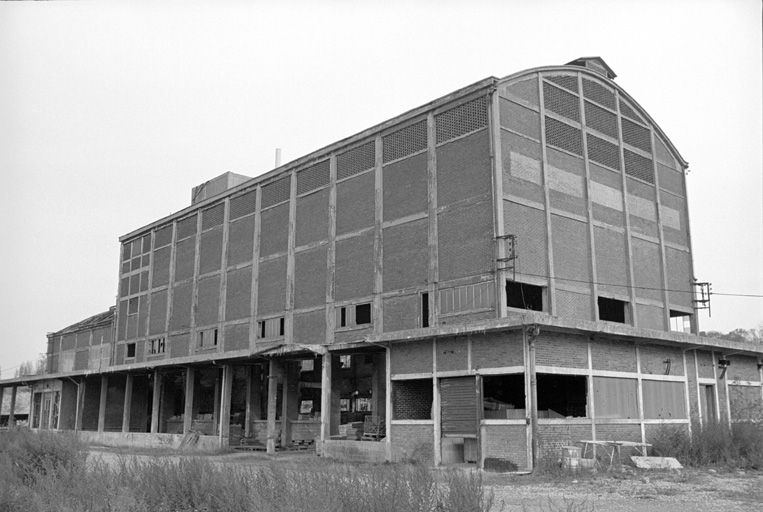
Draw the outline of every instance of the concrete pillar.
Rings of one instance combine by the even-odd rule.
[[[133,374],[126,374],[125,384],[124,401],[123,409],[122,428],[122,432],[130,432],[130,426],[132,403],[133,381]]]
[[[81,379],[77,382],[76,399],[76,406],[74,426],[74,431],[80,431],[82,428],[82,422],[84,411],[84,404],[86,388],[86,383],[84,378],[79,378]]]
[[[9,415],[8,426],[13,428],[16,424],[15,417],[15,409],[17,393],[17,388],[18,387],[14,386],[11,388],[11,392],[9,408]]]
[[[213,412],[212,431],[212,435],[218,435],[219,433],[218,427],[221,416],[220,417],[221,391],[221,379],[220,370],[218,370],[215,379],[215,384],[213,392]],[[224,374],[224,367],[222,371]]]
[[[105,428],[106,412],[107,401],[108,381],[108,376],[104,374],[101,377],[100,398],[98,418],[98,423],[97,432],[103,432]]]
[[[271,359],[269,364],[268,387],[267,429],[267,435],[266,450],[268,454],[274,454],[276,443],[276,424],[277,390],[279,379],[279,365],[275,360]]]
[[[298,396],[298,386],[299,382],[297,365],[293,362],[284,363],[282,394],[282,404],[281,423],[282,427],[281,438],[281,447],[288,447],[292,442],[291,422],[296,419],[299,411]]]
[[[332,356],[329,352],[321,357],[322,365],[321,392],[321,433],[320,438],[322,442],[329,440],[331,433],[331,414],[332,392],[331,384],[332,382],[332,363],[331,365]]]
[[[185,386],[184,416],[183,433],[186,433],[190,431],[192,427],[193,413],[193,405],[195,382],[195,372],[193,367],[186,367]]]
[[[252,394],[253,390],[253,379],[254,367],[248,365],[246,375],[245,409],[245,414],[244,437],[248,438],[251,437],[252,431],[251,425],[253,418],[253,398]]]
[[[386,353],[375,353],[373,357],[372,388],[372,407],[373,415],[381,419],[386,417]]]
[[[152,403],[151,422],[150,433],[159,433],[160,411],[161,400],[162,376],[158,370],[155,370],[153,376]]]
[[[4,387],[0,386],[0,414],[2,410],[3,399],[4,395]],[[32,401],[30,397],[30,407],[29,424],[31,427],[31,417]]]
[[[220,448],[228,447],[230,443],[230,419],[231,401],[233,374],[233,368],[230,364],[223,367],[223,373],[221,389],[220,406],[220,418],[218,432],[219,432]]]

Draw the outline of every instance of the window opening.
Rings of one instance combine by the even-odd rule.
[[[483,418],[488,419],[522,419],[526,418],[524,374],[512,374],[508,375],[483,376]]]
[[[285,332],[285,318],[283,317],[282,316],[279,320],[279,334],[280,336],[284,336]]]
[[[347,324],[346,317],[346,309],[345,307],[341,307],[340,314],[341,319],[340,322],[340,326],[344,328]]]
[[[601,320],[622,323],[626,323],[626,314],[628,303],[620,300],[602,297],[598,297],[597,303],[598,301],[599,319]]]
[[[425,328],[429,327],[429,293],[425,292],[421,294],[421,326]]]
[[[129,358],[134,358],[135,356],[136,348],[136,344],[134,343],[128,343],[126,346],[126,357]]]
[[[352,355],[340,355],[339,358],[340,364],[343,369],[346,369],[351,368],[352,364]]]
[[[355,319],[357,325],[363,325],[371,323],[371,309],[370,304],[362,304],[355,307]]]
[[[199,348],[209,348],[217,346],[218,342],[218,331],[217,328],[199,332]]]
[[[537,374],[538,418],[587,417],[587,380],[586,376],[543,374]]]
[[[692,315],[680,311],[670,310],[670,330],[676,332],[691,333],[691,319]]]
[[[275,338],[284,336],[285,328],[285,321],[284,317],[276,317],[258,321],[258,339],[264,339]]]
[[[515,308],[532,310],[537,311],[543,311],[543,287],[512,281],[506,281],[506,288],[507,306]]]
[[[164,354],[166,345],[164,336],[159,338],[149,339],[147,346],[149,355]]]
[[[702,396],[703,394],[704,418],[704,422],[714,422],[717,418],[715,408],[715,394],[713,385],[702,385],[703,391]]]

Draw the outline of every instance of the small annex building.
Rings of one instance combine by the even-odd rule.
[[[666,422],[690,430],[710,421],[744,421],[759,413],[763,402],[763,346],[698,337],[684,159],[651,116],[614,81],[614,71],[599,57],[586,57],[565,65],[534,68],[502,78],[487,78],[254,178],[227,173],[193,189],[192,205],[122,236],[117,302],[109,310],[47,336],[47,374],[0,381],[0,390],[33,389],[30,425],[36,429],[77,430],[84,439],[118,445],[163,446],[180,443],[193,431],[201,447],[260,446],[269,451],[314,445],[321,455],[381,461],[416,460],[433,465],[468,462],[481,467],[489,458],[530,470],[540,454],[583,440],[647,441]]]

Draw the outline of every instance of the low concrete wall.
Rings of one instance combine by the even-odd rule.
[[[170,448],[175,449],[186,448],[190,450],[212,451],[220,449],[220,441],[218,436],[199,435],[198,437],[191,435],[156,433],[158,434],[143,433],[101,432],[79,431],[78,436],[82,442],[115,447],[160,448]]]
[[[318,453],[324,457],[336,459],[363,462],[383,463],[386,459],[385,442],[345,440],[328,440],[321,442],[318,440],[316,444],[316,449]]]

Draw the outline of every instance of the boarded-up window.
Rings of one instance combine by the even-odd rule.
[[[680,382],[672,382],[645,380],[642,383],[643,394],[644,414],[644,419],[687,419],[685,404],[684,387],[684,383]]]
[[[478,398],[475,377],[458,377],[454,378],[445,378],[440,380],[441,422],[442,435],[471,436],[477,434],[479,420],[478,415],[481,404]]]
[[[594,377],[593,381],[595,413],[597,418],[622,418],[627,419],[638,418],[637,383],[635,379],[601,377]]]

